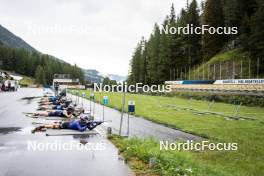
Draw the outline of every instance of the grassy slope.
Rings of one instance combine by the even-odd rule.
[[[27,86],[35,84],[35,79],[34,79],[30,77],[24,76],[23,79],[20,80],[19,83],[21,86]]]
[[[217,64],[221,62],[229,61],[233,61],[238,65],[240,66],[241,60],[243,60],[243,78],[247,78],[249,70],[248,67],[249,54],[246,52],[242,52],[238,49],[233,49],[235,50],[227,51],[229,52],[220,53],[211,58],[210,60],[205,63],[204,63],[199,66],[194,70],[190,73],[191,77],[191,79],[194,79],[194,75],[200,75],[200,79],[202,77],[203,73],[204,72],[205,76],[206,80],[208,76],[208,65],[214,66],[213,65],[213,64]],[[225,68],[225,65],[222,65],[222,74],[224,74],[227,70],[227,68]],[[210,71],[211,79],[212,79],[213,70]],[[238,72],[238,70],[236,70],[237,73],[240,72],[240,68]],[[251,69],[251,73],[252,74],[253,74],[252,71]],[[252,67],[254,66],[250,66]],[[250,68],[252,69],[254,68]],[[204,69],[204,71],[202,70]],[[218,71],[217,69],[216,71]]]
[[[171,97],[154,96],[131,94],[127,94],[126,105],[128,100],[136,100],[136,115],[176,128],[195,134],[208,137],[211,141],[230,142],[238,142],[239,151],[235,152],[209,151],[200,153],[191,153],[192,157],[203,163],[219,168],[235,175],[264,175],[264,166],[263,162],[264,158],[264,126],[263,122],[264,110],[263,108],[242,106],[241,110],[241,114],[246,116],[255,117],[257,121],[226,121],[223,117],[211,115],[200,116],[188,111],[178,111],[167,105],[174,105],[182,107],[189,105],[189,101],[186,99]],[[109,106],[121,110],[122,94],[118,93],[96,93],[96,101],[102,100],[103,95],[108,95],[109,99]],[[213,106],[212,111],[223,112],[230,115],[234,113],[234,108],[229,104],[221,103],[217,103]],[[190,105],[195,109],[206,110],[208,106],[208,102],[205,101],[193,100]],[[85,92],[89,95],[89,91]]]

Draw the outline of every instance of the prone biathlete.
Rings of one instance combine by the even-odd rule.
[[[70,107],[69,107],[65,110],[49,110],[41,112],[34,113],[33,115],[36,116],[55,116],[68,118],[72,118],[74,117],[73,112],[74,114],[74,108]]]
[[[66,100],[66,98],[62,98],[52,101],[42,101],[38,103],[41,105],[59,105],[65,102]]]
[[[59,100],[64,97],[66,97],[66,90],[63,90],[59,95],[51,96],[47,97],[45,96],[42,98],[40,102],[53,102],[57,100]]]
[[[41,105],[39,106],[39,110],[50,110],[48,109],[53,110],[63,110],[70,106],[70,105],[72,101],[65,101],[64,103],[57,105]]]
[[[45,97],[41,99],[41,102],[52,102],[60,99],[62,97],[56,96],[52,96],[48,97]]]
[[[86,130],[87,129],[91,130],[95,128],[99,125],[103,123],[103,121],[98,121],[88,120],[88,116],[84,115],[81,115],[79,119],[67,121],[62,121],[49,124],[45,124],[35,128],[35,129],[32,130],[32,133],[34,133],[38,131],[44,131],[47,129],[69,129],[76,130],[82,132]]]

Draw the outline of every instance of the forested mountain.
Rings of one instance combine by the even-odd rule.
[[[5,45],[8,47],[13,48],[22,48],[28,50],[26,51],[37,52],[36,49],[35,49],[19,37],[15,35],[8,30],[2,26],[0,24],[0,41]]]
[[[126,80],[127,78],[128,77],[119,75],[113,74],[109,74],[106,76],[110,78],[108,79],[114,80],[118,82],[122,82]]]
[[[208,62],[211,58],[217,54],[239,49],[240,52],[246,52],[251,60],[251,65],[257,63],[260,67],[257,74],[264,74],[264,14],[264,0],[209,0],[203,1],[198,5],[196,0],[192,0],[189,5],[188,0],[186,6],[176,16],[173,3],[171,7],[170,14],[165,17],[165,19],[161,25],[155,24],[152,32],[150,36],[147,40],[143,37],[136,47],[130,63],[129,83],[141,82],[147,84],[162,84],[167,80],[171,80],[173,73],[175,79],[176,70],[181,74],[187,75],[190,68],[197,68],[204,63]],[[238,34],[229,35],[209,34],[208,31],[203,34],[166,34],[161,32],[166,26],[178,28],[179,27],[184,27],[189,24],[195,27],[199,27],[203,25],[208,25],[212,27],[237,27]],[[184,79],[187,79],[187,76],[180,76]],[[256,71],[252,70],[253,77]]]
[[[97,70],[91,69],[86,69],[88,70],[84,70],[84,77],[86,82],[91,83],[100,83],[102,82],[104,78]]]
[[[84,70],[84,78],[86,82],[91,83],[102,83],[105,78],[109,78],[111,80],[115,80],[117,82],[122,82],[126,80],[127,78],[126,76],[122,76],[114,74],[103,74],[96,70],[92,69],[86,69],[88,70]]]
[[[57,73],[60,74],[70,74],[72,78],[78,78],[82,81],[84,81],[84,75],[83,70],[76,65],[72,65],[49,55],[43,54],[37,51],[21,39],[17,37],[13,34],[4,28],[2,26],[0,29],[0,60],[2,64],[0,67],[2,69],[16,72],[16,73],[36,78],[37,83],[45,85],[52,85],[53,75]]]

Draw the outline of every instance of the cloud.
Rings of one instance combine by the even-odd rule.
[[[185,0],[86,0],[15,0],[0,0],[0,18],[2,25],[6,27],[14,33],[24,39],[34,47],[44,53],[47,53],[71,63],[75,63],[83,68],[93,68],[105,73],[111,73],[125,75],[128,73],[129,61],[131,59],[132,53],[137,43],[143,36],[148,37],[152,31],[155,22],[161,23],[165,17],[169,12],[171,4],[174,3],[176,11],[179,13],[181,8],[185,6]]]

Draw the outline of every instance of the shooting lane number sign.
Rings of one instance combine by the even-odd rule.
[[[128,112],[130,113],[134,113],[135,111],[135,101],[130,101],[132,100],[128,101]]]
[[[103,105],[108,105],[109,101],[108,96],[104,96],[103,99]]]

